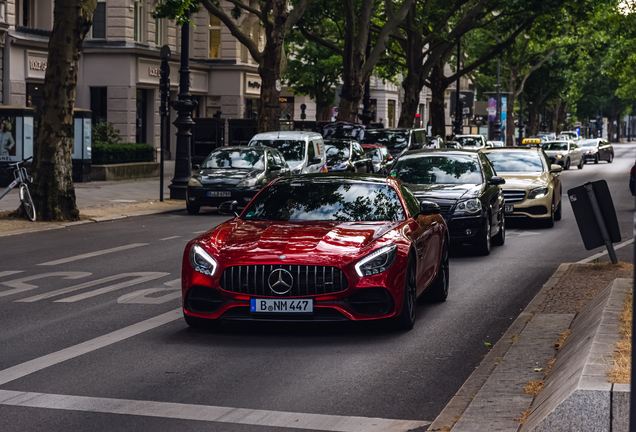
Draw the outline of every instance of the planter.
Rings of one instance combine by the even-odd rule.
[[[160,162],[137,162],[135,163],[129,163],[102,165],[92,165],[90,176],[91,181],[104,181],[127,180],[134,179],[158,177],[160,170]]]

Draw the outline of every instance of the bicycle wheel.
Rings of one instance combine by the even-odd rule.
[[[29,219],[34,222],[36,221],[36,213],[33,201],[31,197],[30,193],[26,184],[20,184],[20,196],[22,208]]]

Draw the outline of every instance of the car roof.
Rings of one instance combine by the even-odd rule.
[[[362,173],[327,172],[329,173],[319,173],[303,174],[281,177],[277,181],[277,183],[290,183],[294,181],[309,181],[313,182],[323,180],[330,180],[344,182],[361,182],[381,184],[387,184],[388,180],[387,176]]]
[[[542,150],[541,148],[537,147],[496,147],[494,148],[490,148],[480,149],[481,153],[499,152],[503,151],[524,152],[532,151],[537,152],[541,152]]]
[[[362,147],[365,148],[369,149],[374,148],[386,148],[386,146],[377,144],[361,144]]]
[[[315,139],[317,138],[322,139],[322,135],[318,133],[314,132],[304,131],[278,131],[276,132],[269,132],[261,133],[254,135],[251,140],[260,139],[272,140],[281,139]]]
[[[543,144],[555,143],[560,142],[564,142],[568,143],[572,142],[572,140],[558,139],[557,140],[553,140],[547,141]]]
[[[218,147],[211,152],[213,152],[221,150],[236,150],[253,151],[257,151],[262,152],[266,150],[275,150],[274,148],[266,146],[221,146],[219,147]]]
[[[332,142],[357,142],[359,141],[352,137],[348,137],[344,138],[332,138],[324,139],[325,144]]]
[[[465,135],[458,135],[454,136],[457,138],[466,137],[478,137],[483,138],[483,135],[477,134],[467,134]]]
[[[371,131],[375,132],[390,131],[406,131],[413,130],[415,129],[407,128],[379,128],[375,129],[371,129],[368,131],[366,132],[371,132]]]
[[[465,149],[443,148],[439,148],[437,149],[420,149],[410,150],[404,153],[402,157],[410,155],[416,155],[421,154],[423,155],[433,153],[458,154],[458,155],[465,154],[472,154],[477,155],[482,149]]]

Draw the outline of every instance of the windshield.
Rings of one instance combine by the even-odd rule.
[[[565,142],[550,142],[542,145],[543,150],[548,151],[568,151],[568,144]]]
[[[398,160],[397,164],[390,174],[396,177],[407,183],[414,184],[482,184],[482,179],[481,172],[478,161],[476,156],[471,155],[451,156],[430,156],[413,155],[409,156],[404,156]]]
[[[457,137],[456,136],[455,141],[459,142],[463,147],[471,147],[480,148],[485,147],[483,143],[483,140],[479,137]]]
[[[597,141],[595,140],[583,140],[578,143],[579,147],[596,147],[597,145]]]
[[[350,142],[346,141],[325,141],[325,149],[327,161],[329,165],[347,160],[349,159],[350,153]]]
[[[493,165],[497,173],[506,172],[542,172],[544,168],[540,155],[534,151],[522,152],[494,151],[486,155]]]
[[[397,131],[375,130],[367,130],[364,139],[362,143],[383,145],[386,146],[390,153],[394,155],[401,153],[408,145],[408,131]]]
[[[323,127],[323,136],[325,139],[330,138],[352,138],[358,140],[364,136],[365,129],[363,125],[345,124],[336,124],[332,125],[327,125]]]
[[[253,199],[245,211],[244,220],[289,221],[338,221],[347,222],[370,221],[394,221],[406,219],[405,213],[396,191],[386,184],[352,183],[341,181],[323,181],[316,179],[311,181],[278,182],[265,189]]]
[[[284,157],[287,162],[296,162],[303,161],[305,157],[305,141],[295,140],[288,140],[279,139],[275,140],[255,140],[250,142],[250,146],[268,146],[277,149]]]
[[[203,169],[226,168],[253,169],[264,169],[263,152],[249,149],[242,149],[240,150],[217,150],[211,153],[205,160],[202,165]]]

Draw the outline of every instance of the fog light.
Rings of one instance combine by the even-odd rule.
[[[246,202],[250,202],[252,198],[253,197],[244,197],[244,201]]]
[[[473,233],[471,229],[468,229],[465,231],[466,235],[472,235],[472,233]]]

